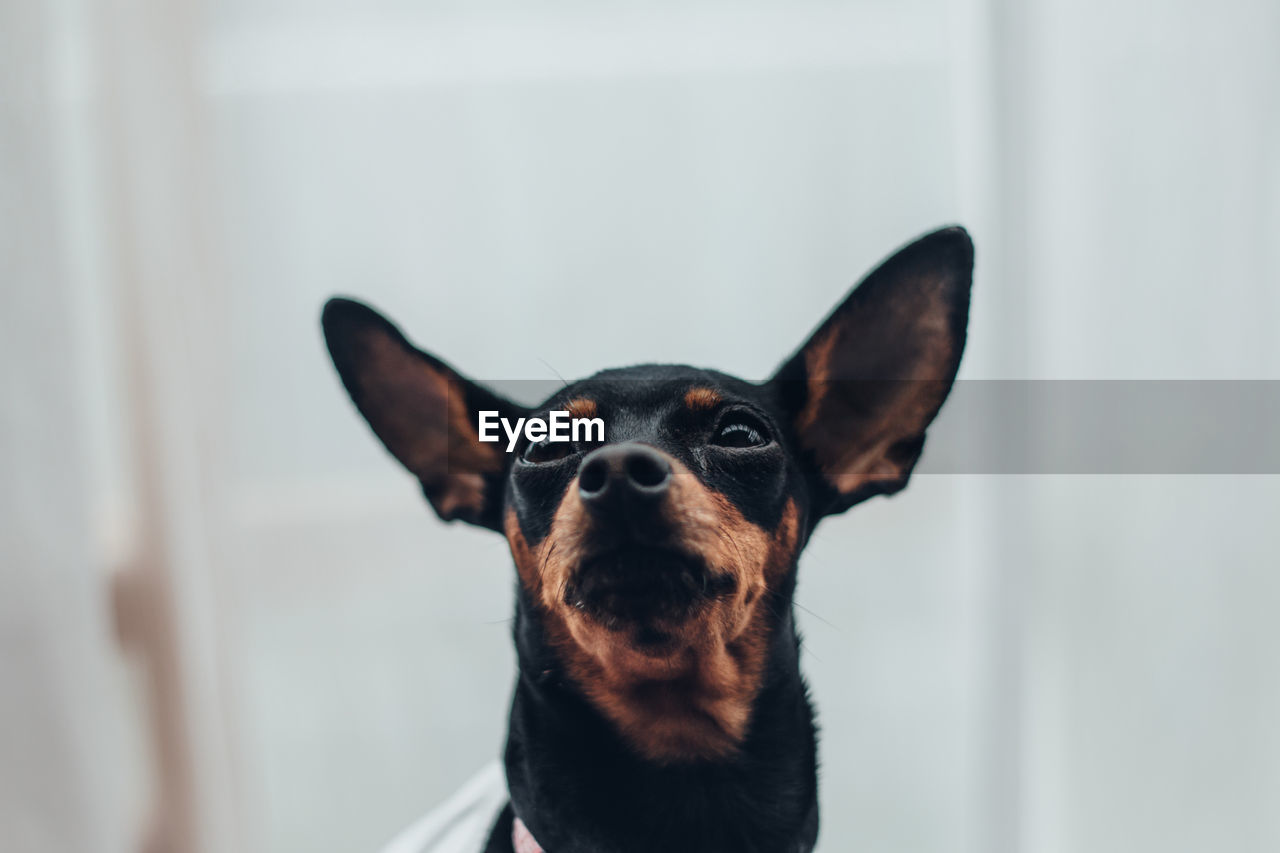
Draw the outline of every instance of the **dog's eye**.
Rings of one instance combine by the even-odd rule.
[[[544,439],[537,442],[530,443],[525,449],[522,455],[524,460],[535,464],[559,460],[571,454],[574,450],[574,446],[571,442],[561,441],[551,441]]]
[[[763,427],[745,419],[736,418],[719,427],[712,441],[719,446],[738,448],[759,447],[769,443]]]

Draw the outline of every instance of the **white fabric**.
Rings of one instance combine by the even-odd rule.
[[[382,849],[381,853],[480,853],[491,829],[508,798],[504,774],[500,763],[495,760],[483,768],[447,800],[406,829]]]

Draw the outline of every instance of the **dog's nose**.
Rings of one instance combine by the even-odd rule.
[[[667,492],[671,478],[671,466],[661,452],[642,444],[629,442],[602,447],[587,455],[579,468],[578,482],[581,499],[588,508],[598,511],[622,504],[642,502],[656,502]]]

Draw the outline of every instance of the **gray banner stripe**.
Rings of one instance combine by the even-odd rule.
[[[971,380],[957,382],[929,434],[917,473],[942,474],[1280,474],[1280,380]],[[483,383],[499,393],[526,404],[541,402],[563,386],[555,380],[502,380]],[[856,394],[861,389],[827,387],[826,393]],[[882,393],[886,383],[871,383]]]

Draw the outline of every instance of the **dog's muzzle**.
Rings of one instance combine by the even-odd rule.
[[[565,591],[566,602],[612,627],[678,623],[688,617],[701,601],[719,592],[702,559],[683,550],[669,518],[673,465],[661,451],[633,441],[601,447],[586,456],[579,467],[577,488],[590,519],[587,554]]]

